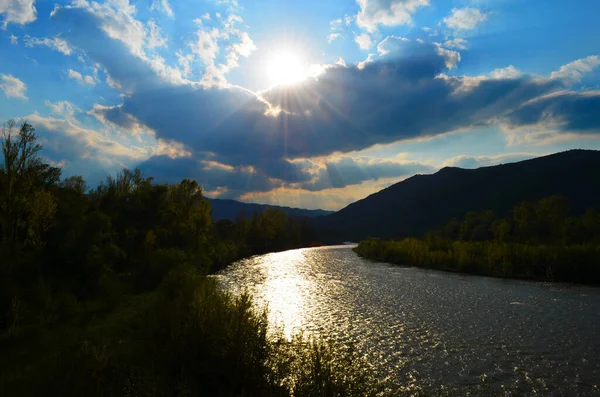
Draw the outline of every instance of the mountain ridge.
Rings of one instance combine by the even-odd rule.
[[[469,211],[490,209],[502,215],[519,202],[526,200],[534,200],[556,194],[565,195],[575,213],[580,213],[590,207],[600,208],[600,151],[575,149],[521,161],[471,169],[455,167],[445,167],[432,174],[417,174],[350,204],[336,213],[313,219],[313,223],[323,240],[358,240],[369,236],[384,238],[412,236],[420,235],[437,227],[454,217],[460,218]]]
[[[313,210],[300,208],[264,204],[240,202],[240,201],[229,199],[225,199],[209,198],[205,198],[211,203],[212,211],[212,216],[215,221],[226,219],[233,221],[240,213],[244,213],[248,217],[252,216],[253,213],[259,213],[268,208],[273,208],[283,210],[288,216],[295,217],[303,217],[303,216],[311,218],[328,215],[334,212],[320,209]]]

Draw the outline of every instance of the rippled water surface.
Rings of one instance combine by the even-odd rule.
[[[382,372],[382,377],[391,376],[413,391],[422,391],[426,394],[475,395],[600,395],[600,288],[495,279],[396,266],[368,261],[358,257],[348,245],[296,250],[259,256],[238,262],[217,276],[234,294],[246,289],[253,294],[258,304],[268,306],[271,322],[282,328],[287,335],[300,331],[320,333],[343,343],[354,342]]]

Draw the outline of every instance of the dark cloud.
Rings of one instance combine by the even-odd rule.
[[[283,184],[268,177],[262,172],[250,167],[232,167],[217,163],[199,161],[191,157],[171,158],[167,156],[154,156],[138,165],[143,174],[154,176],[156,182],[163,183],[177,183],[185,178],[195,179],[206,191],[223,191],[222,197],[231,198],[236,198],[247,192],[265,192],[279,187]]]
[[[563,130],[572,132],[585,133],[598,133],[600,130],[600,91],[585,93],[561,92],[543,97],[530,102],[522,106],[509,114],[508,119],[511,126],[523,126],[534,125],[543,122],[558,123]]]
[[[427,137],[507,119],[513,125],[530,124],[541,120],[549,112],[564,122],[565,129],[592,132],[599,127],[598,96],[579,94],[548,95],[561,88],[561,83],[553,79],[533,78],[526,75],[507,77],[450,77],[443,74],[456,55],[436,45],[405,42],[396,38],[388,39],[386,49],[395,48],[380,61],[363,66],[330,67],[322,74],[295,87],[282,87],[261,93],[261,97],[240,87],[204,87],[196,83],[178,81],[176,75],[163,68],[160,76],[148,61],[136,56],[119,40],[109,38],[100,28],[100,20],[85,9],[63,8],[56,12],[55,18],[70,27],[63,37],[70,45],[83,50],[90,59],[102,66],[115,84],[122,87],[123,105],[103,111],[105,119],[124,128],[132,128],[133,120],[149,127],[163,140],[181,142],[193,152],[194,159],[151,158],[141,165],[156,174],[161,171],[182,176],[189,172],[208,187],[225,187],[233,192],[271,189],[282,184],[299,184],[315,190],[322,186],[337,187],[390,175],[401,175],[397,165],[385,164],[362,166],[348,162],[327,165],[325,173],[315,181],[305,166],[286,159],[302,159],[360,150],[371,146],[420,137]],[[231,167],[198,168],[198,160],[209,160]]]

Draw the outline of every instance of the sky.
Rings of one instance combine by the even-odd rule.
[[[446,166],[473,168],[517,161],[571,149],[600,149],[600,3],[596,0],[453,0],[114,0],[100,1],[0,0],[0,121],[28,122],[36,128],[45,162],[62,168],[64,176],[83,175],[91,186],[124,168],[137,168],[160,183],[176,183],[185,177],[198,180],[207,196],[305,208],[336,210],[415,174],[433,173]]]

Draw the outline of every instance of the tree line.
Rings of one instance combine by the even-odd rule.
[[[561,196],[551,196],[534,202],[524,201],[515,206],[506,217],[499,217],[492,211],[469,211],[462,220],[453,219],[435,231],[427,234],[421,239],[409,238],[398,241],[384,241],[369,239],[361,242],[355,250],[364,257],[401,264],[496,276],[589,283],[600,283],[600,213],[593,207],[582,215],[574,216],[569,214],[568,200]]]
[[[317,341],[283,341],[267,337],[266,315],[255,310],[248,295],[235,298],[222,291],[213,278],[205,276],[243,256],[303,246],[312,241],[312,231],[306,219],[288,217],[284,212],[272,208],[246,218],[242,213],[236,221],[212,221],[210,205],[196,181],[185,179],[176,184],[157,184],[138,170],[124,169],[90,189],[81,175],[62,178],[60,169],[44,162],[33,126],[10,123],[2,129],[1,144],[3,161],[0,167],[0,324],[0,395],[159,395],[270,396],[309,395],[325,389],[346,395],[363,395],[372,384],[364,366],[347,364],[358,362],[354,356],[335,356],[327,345]]]

